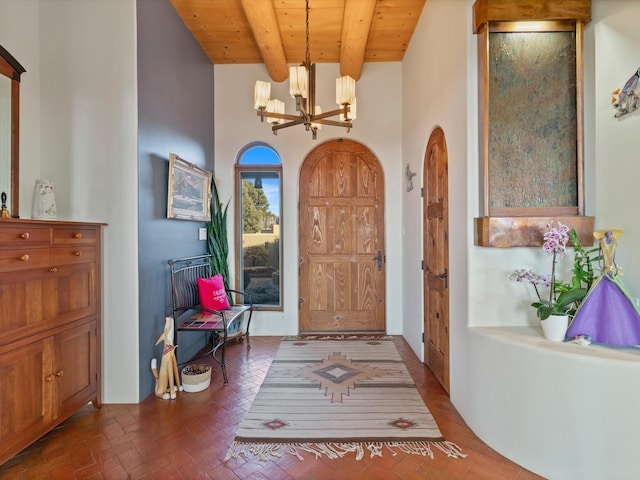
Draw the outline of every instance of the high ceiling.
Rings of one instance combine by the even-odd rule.
[[[305,59],[305,27],[306,21],[305,0],[170,0],[176,10],[205,52],[213,64],[237,64],[264,63],[272,79],[278,83],[288,77],[288,64],[301,64]],[[351,75],[356,81],[360,78],[363,62],[378,62],[401,61],[408,46],[426,0],[309,0],[309,35],[310,59],[312,63],[340,63],[341,75]]]

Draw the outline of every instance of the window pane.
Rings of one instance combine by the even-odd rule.
[[[280,165],[280,160],[276,152],[271,148],[264,146],[253,146],[245,151],[239,159],[239,164],[244,165]]]
[[[240,276],[244,290],[252,295],[253,304],[268,306],[280,306],[280,238],[280,171],[271,171],[247,170],[243,169],[240,174],[242,229],[242,252]]]

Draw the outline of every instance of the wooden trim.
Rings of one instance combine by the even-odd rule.
[[[19,105],[20,77],[26,70],[7,50],[0,46],[0,74],[8,77],[11,81],[11,114],[10,137],[10,181],[11,189],[9,203],[9,213],[15,217],[19,216],[19,142]]]
[[[577,133],[577,143],[576,147],[577,161],[578,215],[585,215],[585,198],[584,191],[585,187],[584,172],[584,86],[583,37],[583,28],[584,24],[578,21],[575,26],[576,30],[576,111]]]
[[[0,73],[11,78],[15,80],[20,81],[20,75],[26,71],[22,65],[5,49],[0,45]],[[9,74],[6,73],[8,70]]]
[[[479,135],[480,210],[482,216],[504,218],[522,217],[549,218],[559,216],[583,216],[585,212],[584,177],[584,105],[583,101],[584,87],[583,60],[583,35],[584,25],[579,14],[577,19],[567,15],[560,15],[556,18],[550,13],[561,7],[555,5],[548,10],[548,15],[540,15],[541,22],[523,28],[520,20],[532,20],[535,15],[528,13],[519,17],[517,10],[528,4],[532,9],[542,2],[518,2],[502,0],[478,0],[474,5],[474,20],[483,15],[483,22],[475,24],[474,33],[478,33],[478,80],[479,110],[478,115]],[[577,206],[517,208],[491,208],[489,182],[489,137],[490,133],[489,116],[489,49],[490,33],[529,32],[527,31],[554,32],[575,32],[576,49],[576,166]],[[490,236],[493,234],[490,222],[481,224],[478,245],[488,245],[494,242],[485,238],[485,233]],[[561,6],[579,4],[584,4],[590,16],[590,0],[575,2],[563,2]],[[491,12],[512,12],[509,14],[492,16]]]
[[[576,27],[575,28],[577,22],[573,20],[565,20],[561,21],[550,21],[528,22],[510,21],[492,22],[487,24],[490,33],[520,33],[553,32],[574,32]]]
[[[233,242],[235,253],[234,269],[235,275],[234,289],[240,290],[240,269],[241,265],[240,256],[243,255],[241,241],[242,237],[241,204],[241,198],[242,192],[239,187],[240,183],[240,169],[237,163],[234,168],[234,194],[235,198],[234,207],[234,235]],[[241,291],[245,291],[243,287]],[[238,251],[238,246],[240,247]]]
[[[489,215],[489,148],[489,63],[488,59],[489,55],[489,33],[488,28],[483,27],[479,33],[478,38],[478,75],[479,115],[478,119],[479,123],[479,166],[481,190],[480,194],[481,196],[480,200],[482,207],[482,215]]]
[[[556,2],[546,0],[477,0],[473,6],[473,32],[478,33],[482,25],[488,22],[515,21],[560,20],[574,20],[588,23],[591,19],[591,0],[564,0]]]
[[[580,244],[584,246],[593,246],[594,217],[573,215],[573,216],[510,217],[482,217],[474,219],[474,245],[485,247],[511,247],[522,246],[537,247],[543,245],[543,236],[549,222],[560,222],[576,230]]]
[[[16,219],[20,215],[19,206],[19,187],[20,183],[19,176],[19,141],[20,95],[20,81],[14,78],[11,82],[11,136],[10,140],[11,146],[11,195],[10,212]]]
[[[11,67],[11,66],[5,59],[0,56],[0,75],[3,75],[11,79],[13,78],[15,70]]]
[[[563,206],[561,207],[527,207],[509,208],[503,207],[490,209],[490,216],[501,217],[525,217],[529,216],[534,217],[547,217],[575,215],[579,215],[579,208],[576,206]]]

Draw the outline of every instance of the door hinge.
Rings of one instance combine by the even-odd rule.
[[[421,260],[421,269],[424,270],[424,260]]]
[[[424,197],[424,187],[421,187],[420,192],[420,196],[423,197]]]
[[[424,343],[425,339],[424,332],[422,332],[422,343]]]

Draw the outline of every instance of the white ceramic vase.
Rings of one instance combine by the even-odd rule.
[[[47,180],[40,179],[35,181],[34,197],[32,211],[32,218],[45,220],[58,218],[57,217],[55,196],[53,183]]]
[[[568,327],[569,317],[566,315],[551,315],[546,319],[541,321],[543,332],[546,339],[551,341],[558,342],[564,341]]]

